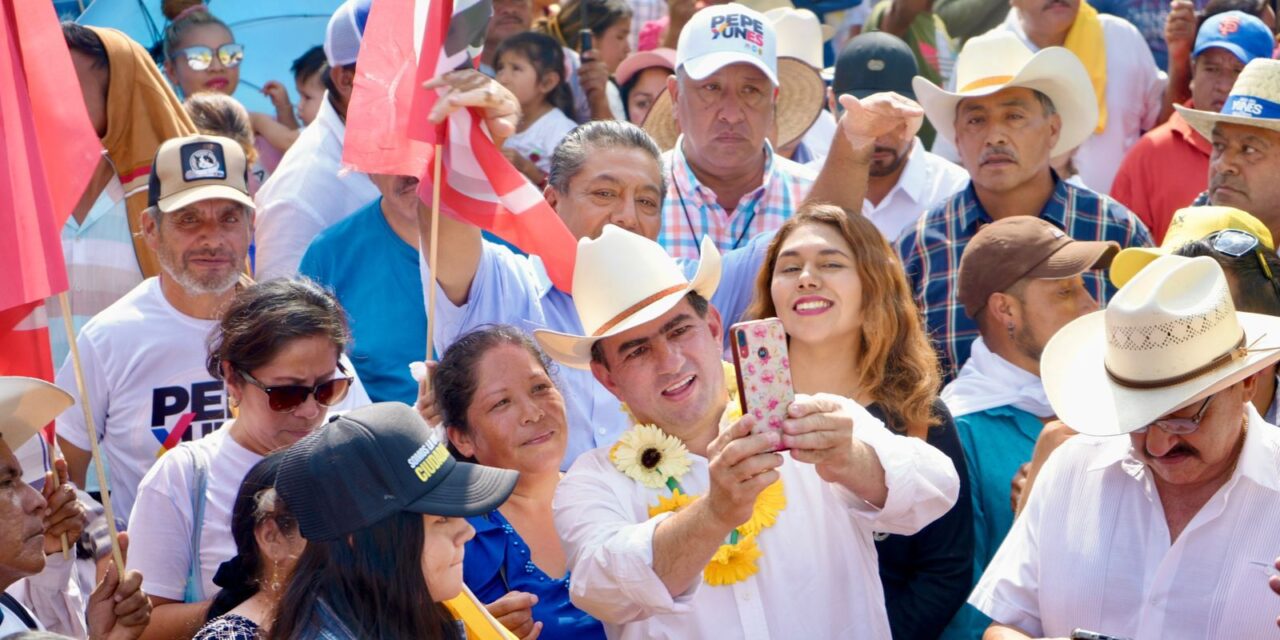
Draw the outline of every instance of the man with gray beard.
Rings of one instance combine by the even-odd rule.
[[[77,339],[88,396],[87,400],[112,476],[112,501],[119,518],[130,513],[139,482],[158,456],[181,442],[207,436],[231,416],[222,381],[213,379],[206,369],[206,343],[242,275],[254,229],[255,209],[247,187],[247,161],[239,144],[227,138],[198,135],[168,140],[157,151],[150,175],[148,205],[142,220],[142,235],[162,266],[160,275],[145,280],[85,324]],[[83,487],[91,453],[82,410],[64,412],[56,421],[57,431],[74,483]],[[70,357],[57,373],[57,383],[81,402]],[[362,387],[355,383],[351,394],[368,401]]]

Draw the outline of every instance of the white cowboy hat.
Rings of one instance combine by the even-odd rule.
[[[701,244],[701,259],[692,280],[687,279],[675,260],[656,242],[613,225],[607,225],[597,239],[579,239],[573,279],[574,304],[586,335],[582,336],[540,329],[534,331],[534,336],[544,351],[555,360],[574,368],[588,369],[591,361],[591,349],[596,341],[627,331],[659,317],[671,310],[691,291],[709,300],[718,286],[721,275],[721,257],[710,238],[704,237]]]
[[[1180,105],[1173,106],[1194,129],[1207,139],[1212,138],[1213,128],[1219,122],[1242,125],[1280,131],[1280,60],[1258,58],[1249,62],[1238,76],[1220,113],[1187,108]]]
[[[0,378],[0,437],[11,450],[16,450],[73,404],[73,397],[59,387],[44,380],[28,377],[6,376]]]
[[[1041,360],[1042,381],[1057,417],[1076,431],[1092,435],[1120,435],[1139,429],[1178,408],[1229,387],[1280,359],[1280,317],[1236,311],[1221,266],[1211,258],[1168,255],[1155,259],[1114,295],[1107,309],[1078,318],[1058,331],[1045,347]]]
[[[823,69],[823,44],[834,32],[833,28],[820,22],[817,16],[807,9],[796,9],[787,2],[786,5],[763,11],[764,15],[773,25],[778,38],[777,56],[799,59],[815,69]]]
[[[955,86],[959,88],[957,92],[948,92],[919,75],[912,80],[918,101],[940,137],[955,142],[956,107],[964,98],[990,95],[1006,88],[1021,87],[1036,90],[1046,95],[1053,103],[1062,120],[1062,127],[1051,155],[1057,157],[1076,148],[1092,134],[1098,122],[1098,108],[1089,75],[1077,56],[1063,47],[1047,47],[1033,54],[1013,33],[1002,32],[986,34],[969,40],[959,55],[956,65]]]

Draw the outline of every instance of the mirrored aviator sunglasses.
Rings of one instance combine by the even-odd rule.
[[[1239,258],[1251,252],[1256,256],[1261,270],[1272,286],[1278,296],[1280,296],[1280,282],[1277,282],[1275,275],[1268,264],[1264,254],[1265,248],[1257,237],[1250,233],[1236,229],[1226,229],[1214,233],[1205,238],[1215,252],[1235,258]]]
[[[177,51],[176,54],[184,57],[189,68],[194,71],[203,71],[211,68],[215,52],[212,48],[204,46],[192,46]],[[238,43],[227,43],[218,48],[216,54],[220,63],[227,68],[237,67],[242,61],[244,56],[244,46]]]
[[[345,369],[339,364],[338,371],[342,375],[312,386],[298,385],[284,385],[266,386],[242,369],[237,367],[237,371],[247,382],[263,391],[268,396],[268,405],[272,411],[283,413],[291,412],[304,403],[308,396],[314,395],[318,404],[325,407],[330,407],[341,402],[347,394],[352,378],[346,375]]]

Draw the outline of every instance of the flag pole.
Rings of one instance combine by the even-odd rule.
[[[65,328],[68,335],[68,340],[81,408],[85,419],[85,424],[98,479],[104,512],[112,545],[112,554],[120,579],[124,578],[125,565],[119,541],[119,533],[117,529],[104,462],[101,453],[83,372],[81,359],[72,327],[72,316],[67,294],[64,290],[58,295]]]
[[[432,197],[430,216],[430,224],[428,248],[428,266],[431,276],[428,291],[427,312],[426,361],[432,360],[433,354],[433,328],[435,324],[435,307],[437,283],[438,236],[440,199],[440,188],[442,177],[442,157],[443,153],[442,144],[438,142],[434,146]],[[428,370],[428,385],[430,375]]]

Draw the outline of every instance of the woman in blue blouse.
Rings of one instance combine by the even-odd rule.
[[[434,395],[452,444],[459,456],[486,465],[520,471],[515,491],[497,511],[468,519],[476,533],[464,552],[464,582],[503,624],[523,639],[535,635],[548,640],[605,638],[601,624],[570,603],[567,559],[555,529],[552,514],[552,500],[560,478],[559,466],[565,453],[568,435],[563,398],[550,378],[548,361],[524,333],[510,326],[489,326],[464,336],[447,350],[432,377]]]

